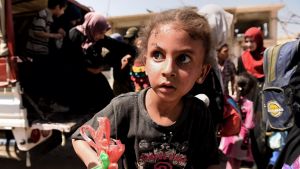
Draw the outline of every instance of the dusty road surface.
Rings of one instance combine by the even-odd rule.
[[[31,158],[31,167],[26,167],[26,161],[25,159],[21,161],[16,160],[12,160],[0,158],[0,168],[3,169],[87,169],[84,165],[76,155],[71,145],[71,141],[72,140],[68,139],[65,146],[60,146],[49,152],[45,154],[37,155],[32,155]]]

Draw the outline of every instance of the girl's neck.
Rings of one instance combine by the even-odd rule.
[[[156,123],[163,126],[169,126],[175,123],[182,112],[183,104],[182,100],[171,102],[167,102],[163,101],[160,99],[159,98],[154,91],[150,89],[147,93],[146,96],[146,108],[149,115],[152,120]]]

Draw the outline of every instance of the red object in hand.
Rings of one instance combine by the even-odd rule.
[[[98,129],[94,130],[91,126],[87,125],[82,126],[80,129],[80,133],[84,139],[88,142],[88,144],[96,150],[98,157],[103,150],[104,152],[108,154],[110,163],[109,168],[111,168],[115,167],[117,162],[125,151],[125,145],[120,142],[122,141],[113,139],[110,138],[110,122],[108,118],[106,117],[99,117],[98,119],[99,125]],[[87,132],[89,132],[92,138],[88,137]]]

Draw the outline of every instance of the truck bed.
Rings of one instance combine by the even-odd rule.
[[[75,129],[81,125],[90,118],[91,118],[92,114],[73,114],[70,112],[63,112],[65,113],[57,112],[58,113],[50,112],[44,112],[39,106],[36,101],[27,96],[22,100],[21,97],[24,97],[20,94],[20,90],[17,84],[13,87],[0,88],[0,108],[1,106],[0,115],[0,129],[6,130],[10,130],[14,128],[24,128],[28,127],[35,128],[43,130],[58,130],[62,132],[67,133],[71,132]],[[26,102],[27,106],[24,106],[22,101]]]

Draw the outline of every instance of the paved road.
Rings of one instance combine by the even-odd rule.
[[[51,151],[50,152],[43,155],[35,156],[31,156],[31,167],[26,167],[26,160],[18,161],[19,160],[0,159],[0,168],[3,169],[87,169],[84,165],[76,155],[71,145],[71,141],[69,140],[68,139],[65,146],[60,146]]]

